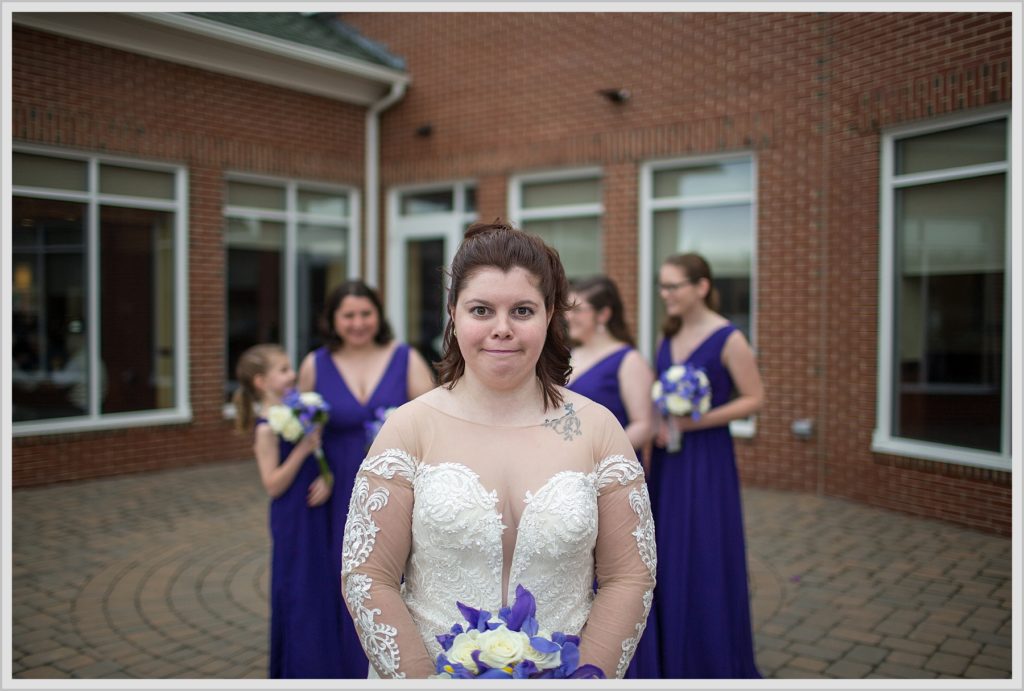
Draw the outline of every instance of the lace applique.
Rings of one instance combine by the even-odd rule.
[[[342,564],[341,576],[345,583],[343,596],[351,609],[361,642],[368,656],[385,675],[397,678],[404,678],[405,674],[398,671],[400,657],[396,640],[397,630],[393,626],[375,623],[374,618],[380,613],[380,609],[367,607],[365,601],[370,598],[371,579],[364,574],[352,574],[353,570],[365,562],[373,548],[379,528],[373,520],[371,512],[377,512],[387,504],[390,492],[381,486],[371,492],[368,479],[363,475],[357,475],[353,487],[343,539]],[[364,461],[363,468],[393,478],[395,465],[373,463],[387,454]],[[411,458],[404,454],[403,462]]]
[[[581,436],[582,432],[580,419],[577,416],[572,403],[567,403],[563,405],[566,414],[561,417],[553,419],[545,419],[544,426],[554,429],[555,432],[562,435],[564,439],[570,441],[575,437]]]
[[[370,609],[365,604],[365,600],[369,599],[372,580],[364,574],[354,574],[346,580],[346,586],[344,596],[352,609],[356,626],[359,632],[360,640],[368,656],[385,676],[393,678],[405,678],[405,674],[398,671],[400,656],[396,638],[398,632],[394,626],[376,623],[373,618],[382,612],[376,608]]]
[[[418,463],[414,456],[398,449],[387,449],[376,456],[365,458],[359,470],[373,473],[386,479],[393,479],[396,472],[407,480],[412,482]]]
[[[616,672],[617,678],[622,678],[626,671],[646,626],[646,622],[653,602],[653,583],[656,576],[657,562],[655,535],[655,528],[647,485],[643,484],[638,488],[630,490],[629,503],[639,520],[636,528],[632,533],[636,539],[639,555],[644,565],[648,568],[652,581],[652,587],[643,594],[644,615],[642,620],[636,624],[636,635],[622,642],[622,653]]]
[[[537,603],[537,619],[549,627],[555,626],[567,633],[579,633],[588,618],[593,597],[593,551],[598,531],[598,515],[596,494],[591,477],[577,471],[562,471],[550,478],[536,494],[527,493],[525,501],[528,505],[522,514],[518,528],[517,540],[510,569],[508,587],[511,592],[517,583],[527,584]],[[510,591],[506,600],[511,601],[513,597]]]
[[[634,459],[630,459],[620,455],[613,455],[602,460],[595,469],[598,489],[602,489],[615,481],[624,486],[632,482],[643,474],[643,469],[639,462]]]

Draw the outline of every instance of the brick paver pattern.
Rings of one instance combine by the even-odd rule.
[[[16,491],[12,492],[12,674],[14,678],[262,678],[266,677],[269,562],[267,503],[253,462],[220,464]],[[744,496],[757,661],[766,678],[937,678],[1008,679],[1011,675],[1011,545],[1008,539],[832,498],[746,487]]]

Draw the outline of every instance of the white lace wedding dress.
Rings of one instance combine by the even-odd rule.
[[[563,410],[534,426],[488,427],[447,415],[427,403],[431,395],[408,403],[390,416],[356,477],[345,531],[342,565],[342,591],[374,671],[383,678],[425,677],[433,673],[440,646],[434,638],[462,619],[456,601],[493,612],[513,601],[517,583],[529,589],[537,601],[537,619],[542,628],[581,636],[581,663],[597,664],[610,677],[623,676],[643,631],[652,600],[656,562],[654,528],[643,471],[620,425],[604,407],[566,390]]]

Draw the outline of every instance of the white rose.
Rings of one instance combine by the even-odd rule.
[[[711,406],[711,401],[708,395],[701,400],[699,408],[702,415],[707,413]]]
[[[505,626],[481,633],[478,640],[481,651],[480,660],[493,668],[503,668],[513,666],[524,659],[527,651],[530,647],[529,638],[524,632],[512,631]]]
[[[525,653],[525,658],[534,662],[539,669],[544,670],[558,668],[561,664],[561,653],[560,649],[552,653],[543,653],[537,650],[530,644]],[[537,636],[551,641],[551,633],[542,629],[537,632]]]
[[[306,406],[314,406],[318,407],[322,406],[323,400],[320,394],[315,392],[304,392],[300,394],[300,402]]]
[[[685,369],[682,367],[677,365],[669,368],[664,375],[666,380],[672,382],[677,382],[681,380],[685,373]]]
[[[275,433],[280,434],[284,427],[293,417],[291,410],[285,406],[279,405],[275,405],[270,407],[267,413],[267,419],[271,428]]]
[[[671,395],[667,397],[666,406],[669,412],[674,415],[681,416],[689,414],[691,411],[691,403],[686,399],[677,395]]]
[[[301,423],[293,415],[284,425],[281,431],[281,436],[288,441],[295,442],[303,436],[303,429]]]
[[[657,400],[661,398],[663,394],[663,386],[660,380],[654,382],[652,389],[651,395],[653,400]]]
[[[460,663],[466,667],[472,674],[477,674],[479,670],[475,662],[472,657],[472,653],[479,648],[478,639],[481,634],[475,628],[470,631],[458,634],[454,639],[451,646],[445,654],[451,663]]]

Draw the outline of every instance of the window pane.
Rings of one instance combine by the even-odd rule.
[[[894,405],[893,428],[898,436],[998,452],[1001,442],[1005,259],[1005,176],[995,175],[984,177],[896,190],[896,229],[900,272],[897,289],[895,353],[900,366]]]
[[[85,204],[15,197],[12,201],[13,234],[12,273],[12,418],[14,422],[85,415],[88,411],[88,337],[86,320],[86,297]],[[48,241],[54,235],[63,241],[57,246]]]
[[[675,197],[689,197],[752,192],[752,161],[737,161],[658,171],[653,174],[654,198]]]
[[[300,224],[298,228],[296,286],[298,339],[297,348],[300,359],[306,353],[322,344],[319,321],[328,293],[347,278],[347,228],[340,226]]]
[[[465,212],[475,212],[477,209],[477,191],[475,187],[470,187],[465,190]]]
[[[599,178],[586,180],[569,180],[563,181],[526,183],[522,184],[522,206],[526,209],[542,208],[567,205],[601,203],[601,187]]]
[[[748,340],[752,337],[751,332],[750,293],[753,252],[752,207],[748,204],[661,211],[654,214],[654,263],[652,274],[656,277],[660,266],[666,257],[676,253],[695,252],[703,255],[710,265],[715,286],[719,294],[719,311],[743,331]],[[665,315],[663,302],[659,298],[655,302],[654,333],[660,333],[660,325]]]
[[[175,195],[175,176],[170,173],[134,168],[110,165],[100,165],[100,193],[114,194],[163,199],[173,199]]]
[[[248,207],[261,209],[284,210],[286,206],[286,192],[284,187],[264,185],[232,181],[227,184],[227,204],[233,206]]]
[[[436,191],[403,193],[400,198],[400,212],[402,216],[450,212],[454,210],[454,192],[450,189]]]
[[[541,220],[531,220],[523,224],[523,229],[538,235],[559,252],[567,276],[570,280],[588,277],[601,272],[603,265],[602,239],[600,218],[596,217]]]
[[[88,164],[84,161],[15,152],[12,155],[12,185],[83,191],[87,190]]]
[[[228,400],[235,387],[235,369],[238,358],[245,349],[255,344],[267,342],[282,343],[281,310],[283,270],[284,224],[274,222],[228,218],[226,231],[227,255],[227,363],[226,399]]]
[[[441,269],[444,265],[444,239],[429,239],[425,240],[412,240],[406,243],[406,268],[405,293],[407,342],[418,350],[429,363],[440,360],[441,341],[443,332],[444,302],[444,283]]]
[[[298,208],[300,212],[340,218],[347,218],[349,214],[349,200],[347,195],[332,194],[309,191],[299,190],[297,194]]]
[[[173,320],[175,301],[174,278],[174,214],[166,212],[118,207],[100,207],[100,268],[101,366],[110,374],[100,409],[105,413],[151,410],[171,408],[175,405]]]
[[[1006,119],[898,140],[896,144],[896,174],[906,174],[993,162],[1005,161],[1007,156]]]

